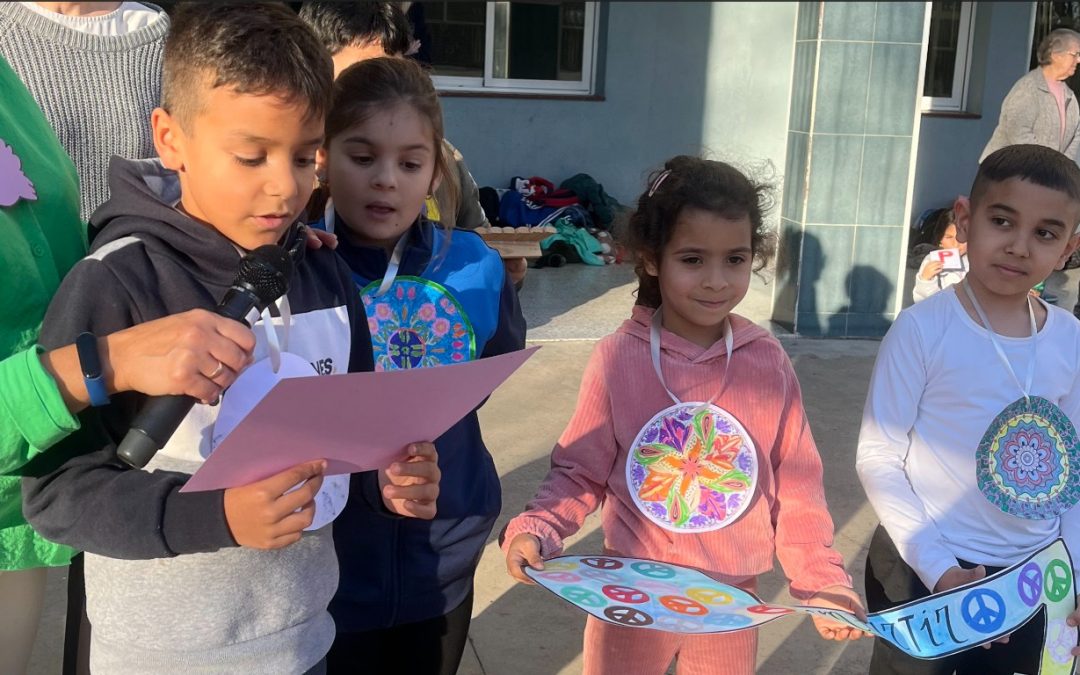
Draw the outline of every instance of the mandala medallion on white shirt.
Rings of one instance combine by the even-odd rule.
[[[639,511],[657,525],[675,532],[704,532],[722,528],[733,522],[744,512],[752,498],[757,483],[758,465],[754,443],[739,422],[728,412],[714,405],[697,402],[676,404],[655,415],[638,433],[627,457],[626,478],[630,494]]]
[[[1073,424],[1059,407],[1044,397],[1032,396],[1018,399],[1007,407],[993,420],[978,446],[976,457],[977,484],[985,497],[1004,512],[1027,519],[1051,519],[1059,516],[1080,501],[1080,444]]]
[[[1074,506],[1080,498],[1080,458],[1076,430],[1064,412],[1050,400],[1032,394],[1037,358],[1038,330],[1031,298],[1027,299],[1030,331],[1028,341],[1030,348],[1026,376],[1023,384],[1015,372],[969,282],[966,278],[961,284],[984,327],[1001,364],[1022,395],[994,418],[976,449],[976,484],[988,501],[1006,513],[1022,518],[1043,520],[1056,518]]]

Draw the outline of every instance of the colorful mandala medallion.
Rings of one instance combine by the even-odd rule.
[[[677,404],[662,411],[652,418],[638,434],[627,458],[626,473],[628,489],[638,509],[654,523],[674,532],[703,532],[725,527],[737,519],[747,507],[755,490],[758,466],[754,443],[738,421],[726,411],[714,405],[702,408],[702,402]]]
[[[412,276],[398,276],[385,294],[376,298],[374,294],[382,281],[372,282],[361,291],[371,336],[376,371],[385,371],[446,365],[468,361],[475,358],[475,339],[473,327],[461,306],[445,288],[436,282]]]
[[[1060,408],[1045,398],[1032,396],[1029,401],[1022,398],[1012,403],[993,420],[978,447],[976,457],[977,483],[984,496],[1004,512],[1027,519],[1053,519],[1074,506],[1080,498],[1080,446],[1074,426]]]

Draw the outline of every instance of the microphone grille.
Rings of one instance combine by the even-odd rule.
[[[286,293],[288,289],[293,270],[293,264],[287,252],[281,247],[273,244],[259,247],[246,254],[240,261],[238,281],[249,288],[259,299],[264,306],[273,302]]]

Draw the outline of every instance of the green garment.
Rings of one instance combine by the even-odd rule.
[[[68,412],[54,382],[41,366],[35,344],[48,303],[68,270],[86,253],[86,229],[79,216],[79,190],[75,168],[33,99],[7,63],[0,57],[0,188],[0,230],[5,238],[0,250],[0,473],[12,471],[78,427],[78,421]],[[0,475],[0,571],[66,565],[74,553],[70,548],[46,541],[36,534],[22,517],[20,478]]]
[[[587,174],[576,174],[560,184],[560,189],[568,189],[575,193],[586,208],[592,212],[598,226],[609,229],[620,211],[625,208],[606,192],[601,184]]]
[[[568,218],[557,218],[553,224],[557,232],[541,241],[540,246],[545,253],[553,248],[558,248],[560,244],[568,245],[582,262],[589,265],[603,266],[605,262],[599,255],[602,251],[602,244],[585,229],[577,226]],[[574,260],[568,253],[568,259]]]

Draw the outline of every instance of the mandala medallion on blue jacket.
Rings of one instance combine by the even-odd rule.
[[[993,420],[979,444],[976,455],[977,484],[985,497],[1004,512],[1027,519],[1054,519],[1076,504],[1080,496],[1080,446],[1073,424],[1058,406],[1043,397],[1032,396],[1014,401]]]
[[[474,329],[461,305],[445,287],[433,281],[413,276],[399,276],[385,293],[375,296],[381,281],[374,281],[362,289],[361,293],[368,319],[376,371],[384,371],[428,367],[465,362],[476,358],[476,342]]]

